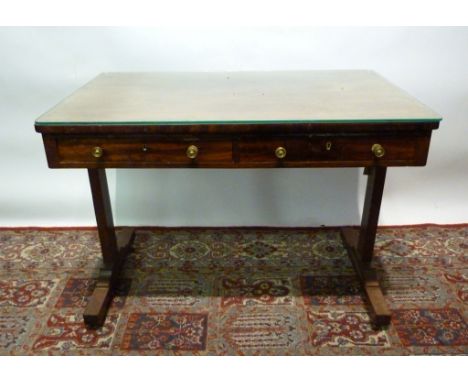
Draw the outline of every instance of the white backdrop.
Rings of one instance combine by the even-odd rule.
[[[48,170],[40,134],[34,133],[33,124],[35,118],[94,76],[103,71],[218,70],[373,69],[421,100],[444,117],[439,130],[434,131],[427,167],[389,168],[379,224],[448,223],[468,222],[468,28],[399,28],[392,28],[149,29],[131,28],[0,28],[0,226],[74,226],[95,224],[86,170]],[[217,170],[109,170],[108,175],[117,224],[156,225],[247,225],[301,226],[357,224],[362,203],[365,178],[358,169],[314,170]]]

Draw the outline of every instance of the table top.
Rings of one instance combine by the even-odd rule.
[[[373,71],[357,70],[332,71],[225,72],[166,72],[144,73],[102,73],[37,119],[36,125],[141,125],[170,124],[280,123],[369,122],[411,122],[440,121],[441,117],[429,108]]]

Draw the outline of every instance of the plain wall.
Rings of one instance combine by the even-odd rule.
[[[41,138],[32,128],[35,118],[99,73],[106,71],[148,71],[167,70],[180,71],[350,69],[373,69],[421,100],[444,117],[440,129],[434,131],[427,167],[389,168],[379,224],[455,223],[468,222],[468,28],[299,28],[183,29],[99,28],[0,28],[0,226],[74,226],[95,224],[86,170],[48,170]],[[107,170],[117,224],[154,225],[270,225],[301,226],[355,224],[359,222],[365,182],[361,169],[281,169],[263,170]]]

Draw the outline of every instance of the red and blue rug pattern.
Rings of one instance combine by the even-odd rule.
[[[141,229],[137,231],[135,250],[128,258],[105,324],[100,330],[90,330],[83,325],[82,314],[96,281],[97,273],[101,263],[97,233],[92,229],[0,229],[0,355],[400,355],[423,354],[468,354],[468,226],[425,226],[379,228],[373,265],[377,269],[386,298],[393,314],[392,325],[383,331],[372,328],[365,297],[357,280],[337,229],[327,228],[301,229],[222,228],[216,229]]]

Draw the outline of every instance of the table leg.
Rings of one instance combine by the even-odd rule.
[[[103,268],[101,268],[97,283],[92,295],[87,305],[83,316],[85,324],[90,327],[98,327],[103,325],[113,294],[125,256],[125,255],[131,251],[134,238],[134,231],[130,229],[125,229],[116,233],[114,227],[110,200],[106,176],[105,169],[88,169],[90,183],[98,231],[103,259]]]
[[[342,237],[355,270],[359,278],[370,303],[371,313],[376,327],[390,325],[391,315],[386,303],[375,271],[370,266],[373,255],[376,233],[386,174],[386,167],[375,167],[366,168],[364,173],[368,176],[364,206],[360,230],[349,228],[342,229]]]

